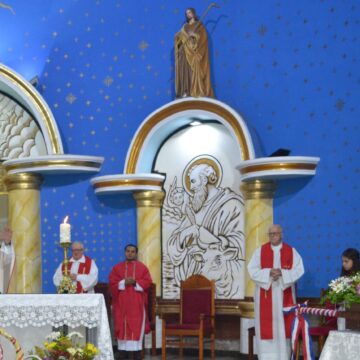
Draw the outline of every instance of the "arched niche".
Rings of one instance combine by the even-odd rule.
[[[0,63],[0,133],[1,139],[0,158],[12,159],[16,158],[58,154],[63,154],[63,148],[59,131],[56,122],[52,113],[45,101],[35,88],[28,81],[11,69]]]
[[[208,275],[216,280],[217,298],[222,299],[242,299],[245,295],[244,279],[245,275],[244,259],[245,255],[245,213],[244,202],[240,188],[240,178],[235,166],[240,162],[254,158],[254,146],[246,124],[238,113],[227,105],[217,100],[205,98],[187,98],[174,101],[156,110],[143,121],[132,140],[127,156],[123,176],[129,181],[133,180],[130,176],[154,173],[160,173],[164,175],[163,189],[165,193],[165,199],[161,209],[161,227],[162,293],[164,299],[174,299],[178,297],[178,284],[193,273],[202,273],[214,259],[221,257],[224,266],[219,267],[211,274],[206,270]],[[210,165],[216,172],[217,180],[213,188],[215,196],[199,209],[189,216],[187,201],[193,209],[193,192],[197,191],[189,185],[189,173],[193,167],[201,168],[204,164]],[[177,246],[180,239],[176,237],[177,231],[181,231],[190,225],[183,222],[192,217],[202,232],[201,242]],[[143,234],[150,224],[143,220],[150,216],[145,210],[145,215],[138,217],[138,232]],[[172,200],[173,190],[182,195],[181,204],[176,204]],[[150,248],[155,236],[144,244],[144,248]],[[225,282],[221,267],[228,270]],[[179,248],[188,248],[185,255]],[[191,260],[196,256],[196,264]],[[202,126],[191,126],[195,123]]]
[[[151,173],[153,162],[162,143],[172,134],[193,122],[194,118],[199,119],[202,123],[211,122],[217,122],[225,127],[238,145],[239,160],[248,160],[254,158],[254,148],[250,133],[246,124],[242,117],[233,109],[224,103],[210,98],[183,98],[169,103],[156,110],[147,117],[141,124],[132,140],[131,144],[128,151],[124,169],[124,174],[145,173]]]

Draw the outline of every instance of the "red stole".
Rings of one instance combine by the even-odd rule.
[[[264,340],[269,340],[273,339],[273,324],[272,320],[273,316],[272,309],[272,286],[268,289],[270,290],[260,289],[260,337]],[[261,246],[261,268],[263,269],[268,268],[273,269],[274,255],[270,242]],[[280,251],[281,265],[281,269],[291,269],[293,265],[293,251],[292,247],[282,242],[282,247]],[[283,305],[284,307],[293,305],[292,288],[289,287],[283,291]],[[288,315],[284,315],[285,329],[286,337],[290,339],[291,331],[291,326],[294,318],[294,314],[290,314]]]
[[[85,263],[79,263],[79,266],[77,274],[80,275],[84,274],[88,275],[90,273],[92,260],[89,257],[85,256]],[[76,283],[77,289],[76,293],[84,293],[84,291],[80,282],[78,280]],[[72,273],[71,272],[71,268],[73,263],[72,261],[69,261],[67,265],[68,274]],[[62,268],[62,272],[64,276],[65,270],[64,264],[63,263]]]

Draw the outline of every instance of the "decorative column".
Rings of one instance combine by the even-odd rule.
[[[5,182],[8,192],[8,206],[9,225],[13,232],[13,242],[16,256],[16,260],[14,272],[10,282],[10,293],[42,293],[41,264],[41,243],[40,224],[41,220],[40,215],[40,189],[42,181],[42,176],[34,173],[17,173],[5,176]]]
[[[161,207],[165,195],[163,191],[136,191],[133,194],[137,204],[137,228],[139,252],[139,260],[143,262],[149,269],[153,280],[156,284],[157,296],[161,296]]]
[[[4,181],[6,171],[5,173],[4,167],[2,163],[0,163],[0,230],[2,225],[7,223],[8,213],[8,194]]]
[[[265,243],[268,238],[267,234],[269,226],[273,224],[273,199],[276,187],[276,183],[272,181],[258,180],[255,180],[244,183],[241,188],[245,198],[245,227],[246,249],[246,265],[249,262],[256,248]],[[254,297],[254,284],[251,280],[246,270],[245,281],[245,297]]]

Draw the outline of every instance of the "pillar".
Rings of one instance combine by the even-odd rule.
[[[271,181],[257,180],[244,183],[242,189],[245,199],[245,227],[246,249],[246,265],[250,261],[255,249],[268,241],[268,237],[267,235],[268,229],[273,223],[273,199],[276,187],[275,182]],[[246,270],[245,281],[245,297],[253,297],[255,287]]]
[[[6,173],[4,169],[3,164],[0,163],[0,231],[4,225],[7,224],[8,220],[8,194],[4,181],[5,177],[5,173]]]
[[[8,206],[9,225],[13,232],[13,243],[16,256],[16,260],[14,272],[10,282],[10,293],[42,293],[41,262],[41,242],[40,225],[41,221],[40,214],[40,189],[42,181],[41,175],[29,173],[20,173],[5,176],[5,182],[8,192]]]
[[[137,204],[137,230],[138,236],[139,258],[149,269],[154,283],[156,284],[157,297],[161,295],[161,207],[165,194],[161,191],[138,191],[133,194]]]

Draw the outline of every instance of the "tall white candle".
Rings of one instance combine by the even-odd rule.
[[[68,216],[66,216],[63,222],[63,223],[60,224],[60,243],[70,243],[71,241],[71,226],[68,222],[67,224]]]

